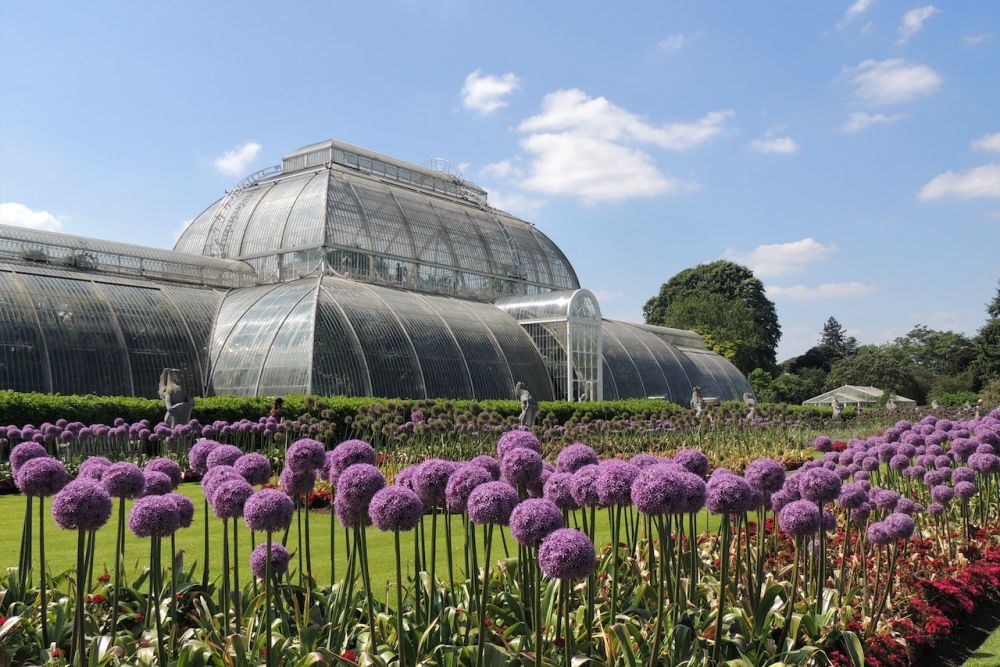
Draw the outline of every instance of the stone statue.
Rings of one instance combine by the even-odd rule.
[[[970,402],[966,401],[963,406],[962,409],[962,413],[967,413],[972,411],[972,406]]]
[[[937,411],[940,407],[940,405],[937,400],[932,400],[931,407],[931,409]]]
[[[890,412],[895,412],[897,409],[896,397],[893,393],[889,398],[886,404],[886,409]]]
[[[171,427],[188,422],[194,405],[194,397],[190,396],[180,383],[181,370],[164,368],[161,374],[158,393],[163,400],[166,410],[163,421]]]
[[[980,398],[977,402],[975,406],[975,410],[974,417],[976,419],[981,419],[984,407],[984,400]]]
[[[754,396],[751,392],[745,392],[743,395],[743,400],[748,410],[746,418],[747,421],[752,421],[758,417],[756,400]]]
[[[514,392],[521,405],[521,412],[519,416],[519,422],[521,426],[529,428],[533,426],[539,409],[538,403],[534,398],[524,383],[519,382],[515,385]]]
[[[840,419],[842,414],[843,407],[835,395],[834,397],[833,395],[831,404],[832,412],[832,417],[835,419]]]
[[[691,409],[695,411],[695,416],[700,419],[704,412],[706,404],[702,395],[700,386],[694,386],[692,389],[690,404]]]

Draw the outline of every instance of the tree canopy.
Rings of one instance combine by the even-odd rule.
[[[657,295],[647,301],[643,309],[645,321],[650,324],[694,330],[710,334],[716,343],[731,343],[734,349],[733,363],[746,374],[759,367],[771,370],[776,367],[775,352],[781,333],[774,304],[766,296],[763,285],[748,268],[725,260],[719,260],[681,271],[662,285]]]
[[[857,340],[853,337],[847,335],[846,330],[832,315],[823,326],[820,341],[820,346],[831,348],[842,356],[856,353],[858,346]]]
[[[845,357],[834,364],[826,378],[825,391],[846,385],[872,386],[905,397],[913,399],[920,403],[925,402],[925,393],[906,364],[896,356],[887,351],[874,346],[865,346],[858,354]]]

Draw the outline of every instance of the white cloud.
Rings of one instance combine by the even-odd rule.
[[[681,33],[669,35],[656,44],[656,51],[664,53],[671,53],[681,49],[690,42],[690,38]]]
[[[545,204],[544,200],[535,199],[518,192],[503,193],[499,191],[487,188],[489,204],[495,208],[520,216],[529,217],[538,212]]]
[[[506,98],[520,86],[520,78],[513,73],[506,73],[500,76],[490,75],[481,75],[481,70],[477,69],[469,74],[466,78],[461,92],[463,104],[467,109],[475,110],[482,114],[488,114],[508,105]]]
[[[991,33],[980,33],[982,34],[970,35],[963,38],[966,43],[970,45],[975,46],[990,40],[995,36]]]
[[[799,152],[799,146],[791,137],[766,137],[752,140],[749,144],[749,148],[755,152],[764,153],[793,154]]]
[[[487,177],[505,178],[509,176],[517,176],[519,170],[515,166],[511,160],[502,160],[497,162],[486,165],[479,170],[480,175]]]
[[[0,204],[0,224],[9,225],[47,231],[60,231],[62,227],[62,222],[59,217],[45,210],[35,211],[24,205],[16,202],[5,202]]]
[[[613,302],[619,299],[623,296],[623,292],[605,289],[596,289],[591,291],[601,305],[609,302]]]
[[[942,82],[941,78],[931,67],[917,63],[910,63],[900,57],[881,61],[869,60],[864,61],[850,71],[850,83],[854,90],[854,95],[861,103],[879,106],[891,105],[910,101],[920,96],[930,94],[938,90]]]
[[[778,244],[766,244],[744,253],[728,248],[723,256],[751,268],[758,276],[779,276],[804,270],[810,265],[824,260],[838,249],[835,244],[825,245],[807,237],[798,241]]]
[[[856,112],[850,113],[848,121],[842,126],[842,131],[846,133],[855,133],[863,130],[873,125],[894,123],[904,118],[905,114],[892,114]]]
[[[932,16],[940,12],[940,10],[933,6],[923,6],[925,7],[916,8],[905,13],[902,18],[899,28],[900,35],[897,44],[904,44],[913,36],[922,30],[924,22]]]
[[[873,3],[873,0],[856,0],[848,8],[841,22],[837,24],[838,28],[843,28],[850,21],[865,13]]]
[[[946,197],[964,199],[984,197],[1000,197],[1000,164],[991,163],[963,171],[948,171],[936,176],[922,187],[918,196],[920,200],[927,201]]]
[[[979,150],[996,151],[1000,151],[1000,132],[987,134],[973,141],[971,145],[973,149]]]
[[[236,176],[244,175],[248,166],[255,160],[261,149],[261,145],[255,142],[247,142],[233,150],[227,151],[221,156],[214,160],[214,164],[217,170],[225,174]]]
[[[183,221],[177,228],[175,228],[171,235],[171,242],[176,245],[177,242],[193,221],[193,219],[188,219]]]
[[[799,285],[787,287],[771,286],[766,287],[767,294],[776,299],[801,300],[806,301],[867,296],[876,290],[875,286],[870,285],[860,282],[843,282],[841,283],[825,283],[815,287],[810,287],[803,285]]]

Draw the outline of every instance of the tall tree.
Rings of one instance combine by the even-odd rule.
[[[842,355],[847,355],[855,353],[858,347],[856,339],[847,335],[846,329],[832,315],[823,326],[820,339],[820,346],[827,346]]]
[[[748,268],[725,260],[719,260],[681,271],[662,285],[657,295],[647,301],[643,309],[645,320],[649,324],[706,331],[718,341],[733,343],[736,349],[734,364],[746,374],[759,367],[772,371],[775,367],[775,352],[781,333],[774,304],[766,296],[763,285]]]
[[[1000,378],[1000,287],[998,287],[997,293],[987,308],[988,318],[985,324],[980,329],[973,342],[975,354],[970,367],[977,387],[984,387]]]
[[[905,363],[896,356],[874,346],[865,346],[858,354],[846,357],[835,363],[826,378],[825,389],[830,390],[846,384],[876,387],[923,403],[925,398],[924,392]]]

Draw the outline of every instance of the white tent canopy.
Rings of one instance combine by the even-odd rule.
[[[883,390],[875,387],[848,385],[844,385],[804,401],[802,405],[832,405],[835,398],[842,406],[851,405],[857,407],[867,407],[876,405],[884,394]],[[897,405],[910,406],[916,406],[916,400],[896,395],[894,398]]]

